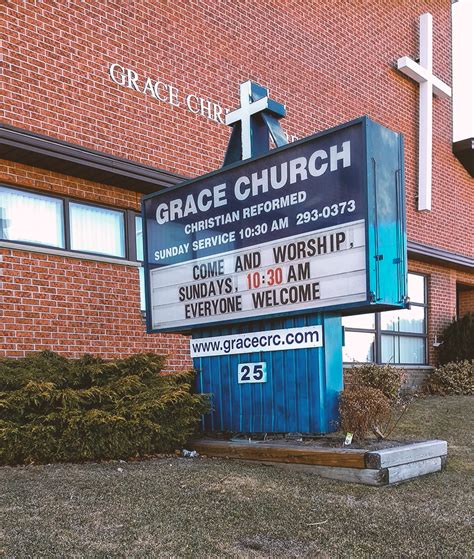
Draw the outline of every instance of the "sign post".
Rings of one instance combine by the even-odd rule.
[[[227,150],[236,161],[217,171],[144,198],[143,213],[146,224],[145,251],[148,321],[149,332],[192,332],[191,351],[198,374],[198,390],[213,393],[213,411],[204,421],[205,430],[252,432],[328,432],[336,428],[338,394],[342,388],[342,340],[341,315],[406,307],[406,242],[404,216],[402,145],[401,136],[363,117],[322,133],[242,161],[234,155],[239,151],[249,153],[245,139],[236,140],[235,128],[233,135],[234,149]],[[274,110],[267,125],[279,138]]]

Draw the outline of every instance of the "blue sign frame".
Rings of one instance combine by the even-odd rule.
[[[282,196],[287,194],[286,185],[295,184],[296,191],[306,198],[286,207],[282,213],[293,221],[309,210],[326,228],[360,220],[365,221],[366,296],[357,302],[336,304],[272,313],[271,318],[286,317],[323,311],[338,311],[342,314],[354,314],[406,307],[406,234],[404,200],[403,137],[365,117],[361,117],[352,121],[285,146],[273,150],[267,154],[229,165],[222,169],[188,181],[169,189],[145,196],[142,203],[142,214],[144,221],[144,257],[148,332],[187,332],[210,326],[206,320],[187,326],[156,328],[152,327],[150,270],[230,251],[217,244],[210,244],[215,237],[230,241],[229,233],[241,222],[242,212],[238,213],[239,220],[220,224],[218,235],[210,236],[208,228],[200,237],[200,230],[194,231],[194,244],[186,243],[185,225],[192,229],[194,222],[212,219],[223,213],[231,215],[244,207],[257,207],[256,215],[251,215],[248,209],[243,236],[233,235],[230,250],[247,249],[276,239],[281,232],[256,230],[266,218],[258,212],[258,206],[267,201],[260,191],[253,194],[250,176],[256,172],[255,189],[262,188],[263,171],[288,163],[286,184],[279,191]],[[310,218],[306,224],[302,219],[297,229],[288,226],[281,236],[282,240],[319,231]],[[212,326],[259,320],[265,315],[212,322]],[[350,201],[354,201],[354,210],[332,214],[322,210],[338,204],[339,210]],[[307,157],[309,178],[297,173],[299,157]],[[343,142],[350,142],[350,165],[344,158]],[[201,192],[201,206],[207,207],[204,214],[195,207]],[[234,200],[230,199],[229,184],[234,185]],[[308,157],[310,153],[314,156],[310,167]],[[294,180],[292,184],[291,162],[293,162]],[[331,199],[324,199],[325,192],[330,192]],[[152,259],[152,255],[159,255],[157,262]],[[163,223],[157,224],[157,214]],[[246,238],[245,229],[251,232]],[[273,200],[280,196],[277,191]]]

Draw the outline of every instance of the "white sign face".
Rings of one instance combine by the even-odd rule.
[[[231,355],[273,351],[282,351],[323,347],[323,333],[321,325],[301,327],[234,334],[202,338],[194,338],[190,340],[190,351],[193,358],[223,355]]]
[[[155,269],[150,272],[153,329],[174,328],[246,318],[254,318],[310,308],[329,307],[332,303],[347,304],[365,299],[366,293],[365,239],[365,220],[319,230],[318,232],[267,243],[257,246]]]
[[[356,120],[331,131],[270,152],[266,155],[225,167],[221,170],[145,197],[143,204],[145,223],[145,255],[148,332],[183,331],[225,324],[345,308],[367,308],[380,293],[380,282],[375,281],[374,271],[368,269],[368,255],[373,244],[373,226],[368,227],[374,212],[369,213],[365,131],[368,121]],[[396,216],[391,214],[381,216],[394,224]],[[391,288],[391,296],[400,300],[399,291]],[[391,148],[398,148],[390,136]],[[379,261],[387,262],[377,253]]]
[[[258,363],[244,363],[238,365],[238,383],[242,384],[267,383],[267,362],[260,362]]]

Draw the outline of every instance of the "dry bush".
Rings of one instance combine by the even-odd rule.
[[[465,359],[464,361],[447,363],[434,370],[430,376],[427,383],[427,391],[433,394],[444,395],[474,395],[474,364]]]
[[[381,390],[366,386],[352,388],[346,389],[341,393],[340,398],[339,408],[341,419],[341,427],[344,432],[351,432],[356,439],[362,439],[367,437],[371,433],[375,434],[381,439],[384,426],[391,420],[391,408],[390,401]]]
[[[364,387],[368,387],[380,390],[389,400],[393,401],[399,398],[402,383],[405,375],[405,371],[388,364],[380,365],[378,364],[369,363],[353,367],[350,374],[351,380],[351,385],[355,388]]]

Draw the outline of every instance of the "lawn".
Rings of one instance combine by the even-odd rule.
[[[393,434],[396,439],[444,438],[448,440],[449,458],[446,471],[417,479],[398,486],[375,488],[325,480],[312,475],[275,467],[213,459],[186,459],[170,457],[139,462],[113,462],[98,464],[32,466],[0,469],[2,491],[0,507],[1,521],[0,557],[372,557],[442,557],[457,558],[474,556],[472,516],[473,465],[469,458],[473,448],[474,417],[472,397],[431,397],[416,401]]]

